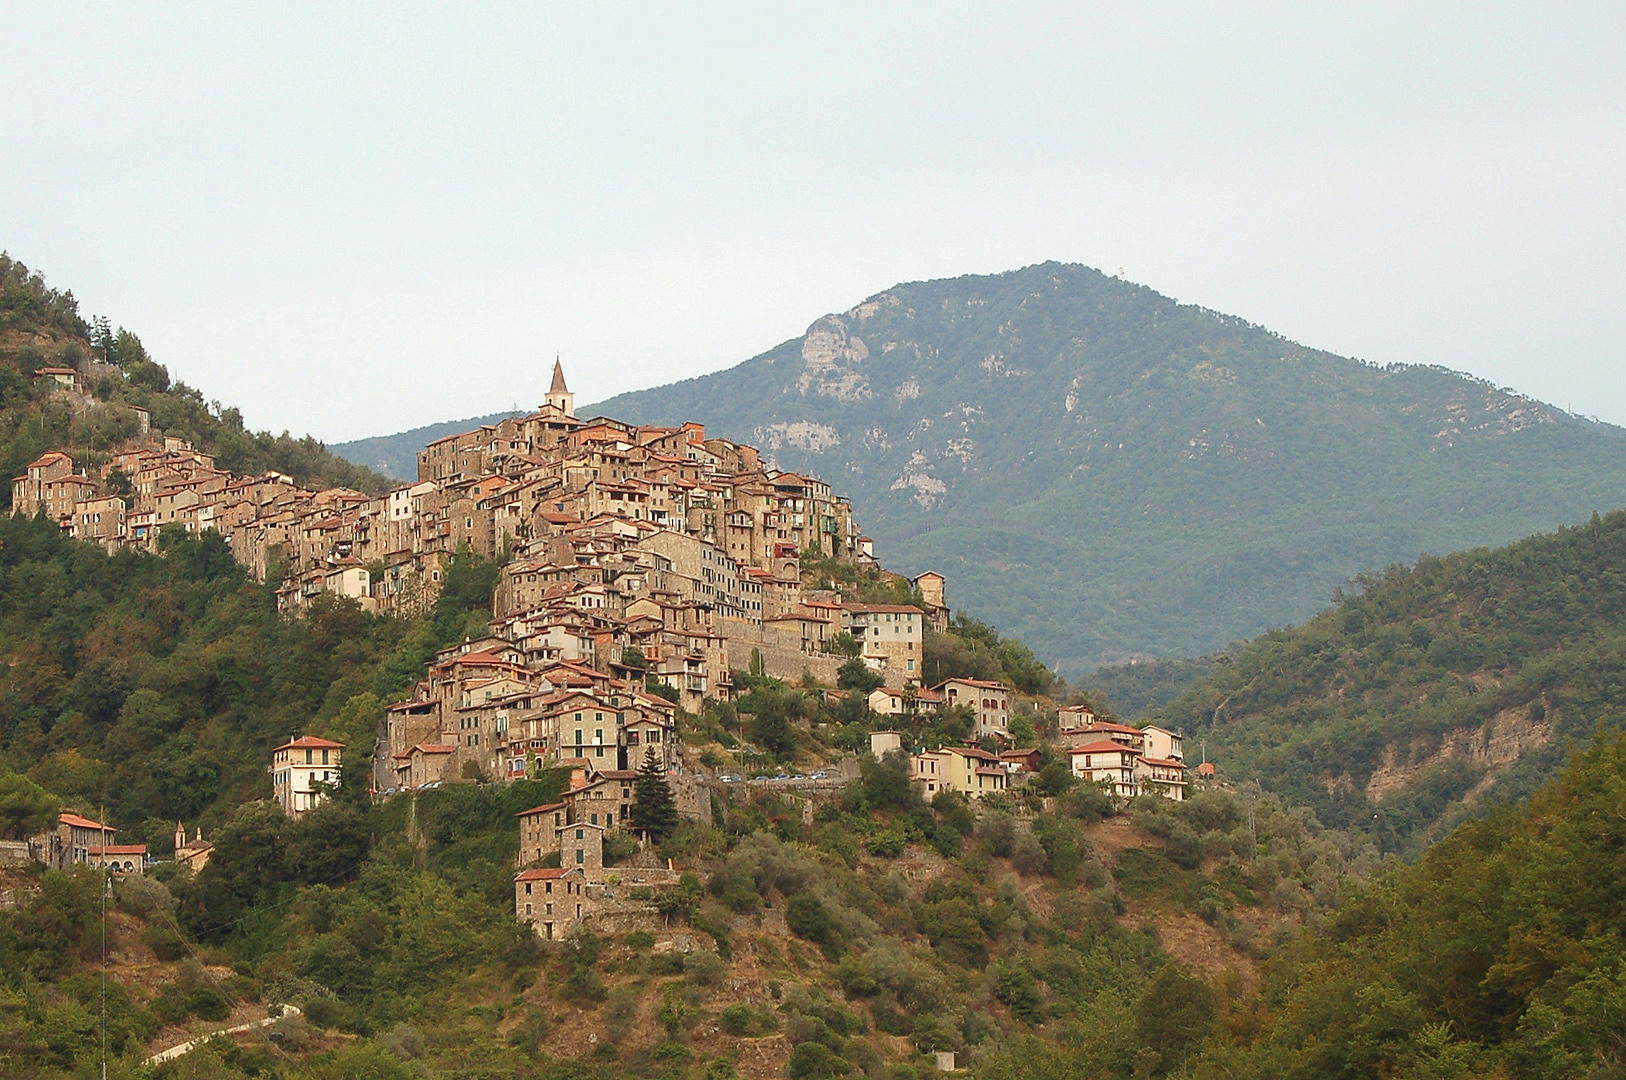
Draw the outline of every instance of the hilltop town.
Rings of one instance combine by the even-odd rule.
[[[605,834],[630,827],[637,769],[652,767],[669,783],[679,815],[709,821],[719,773],[684,751],[679,719],[736,696],[736,672],[861,696],[873,727],[870,754],[903,753],[912,780],[928,800],[947,790],[974,799],[1010,791],[1057,752],[1075,775],[1127,800],[1148,792],[1182,800],[1187,782],[1178,734],[1099,722],[1087,705],[1060,709],[1051,747],[1013,745],[1020,693],[1000,681],[955,676],[924,686],[924,634],[950,625],[944,578],[932,572],[902,583],[910,603],[868,603],[851,596],[853,582],[887,579],[847,500],[820,479],[777,469],[750,446],[706,436],[703,425],[634,426],[606,417],[579,418],[560,362],[537,411],[440,439],[419,452],[417,480],[375,497],[348,489],[304,490],[284,475],[235,476],[189,445],[144,428],[89,475],[66,452],[46,452],[13,481],[13,513],[43,514],[71,535],[114,549],[160,550],[164,533],[220,533],[237,561],[275,586],[279,609],[294,616],[318,603],[352,601],[368,612],[420,613],[432,605],[455,559],[472,557],[498,566],[487,633],[441,650],[411,693],[387,707],[375,746],[347,748],[366,755],[370,787],[380,797],[452,783],[507,782],[568,768],[573,779],[562,800],[522,822],[518,865],[534,875],[573,833],[581,888],[602,886]],[[304,735],[270,751],[273,798],[292,817],[314,808],[339,774],[343,744]],[[99,864],[119,846],[122,872],[143,861],[133,846],[110,844],[111,827],[75,816],[51,850]],[[898,729],[924,714],[964,716],[961,738],[914,745]],[[76,368],[43,370],[64,397],[86,393]],[[578,920],[537,920],[547,937]]]

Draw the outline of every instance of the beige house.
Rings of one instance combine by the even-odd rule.
[[[454,760],[457,750],[454,746],[438,743],[417,743],[401,753],[393,755],[394,771],[398,788],[409,790],[457,778],[449,775],[449,769]]]
[[[865,663],[884,677],[888,686],[900,687],[919,682],[923,661],[924,614],[919,608],[903,605],[842,604],[841,626],[857,640]]]
[[[1008,790],[1009,774],[997,755],[972,747],[951,746],[917,753],[911,757],[911,780],[920,785],[928,801],[937,793],[944,790],[958,791],[975,800],[988,794]]]
[[[1083,781],[1106,785],[1114,796],[1125,799],[1133,798],[1138,792],[1137,775],[1141,753],[1139,749],[1119,742],[1104,739],[1072,748],[1068,753],[1072,774]]]
[[[115,541],[124,539],[126,526],[126,505],[123,499],[118,497],[92,498],[77,504],[73,512],[71,530],[73,536],[80,539],[103,541]]]
[[[989,736],[1008,737],[1013,695],[1011,689],[998,682],[957,678],[947,680],[931,689],[942,697],[948,707],[964,706],[972,710],[976,723],[975,737]]]
[[[515,877],[515,918],[532,926],[539,935],[548,941],[562,938],[589,913],[586,874],[572,865],[568,867],[524,870]]]
[[[289,817],[296,817],[316,807],[324,797],[323,786],[335,784],[340,780],[341,756],[344,744],[312,736],[301,736],[274,748],[269,769],[272,776],[274,798]]]
[[[89,863],[91,849],[112,846],[117,830],[110,826],[65,810],[59,814],[59,823],[56,829],[35,840],[35,847],[48,867],[58,870],[75,863]]]
[[[1137,776],[1142,794],[1157,795],[1177,801],[1184,801],[1187,786],[1184,763],[1178,760],[1143,757],[1138,762]]]
[[[910,715],[944,704],[944,698],[935,692],[921,688],[910,687],[902,689],[880,688],[871,692],[867,699],[870,710],[881,715]]]
[[[878,730],[870,733],[870,755],[878,760],[882,759],[886,754],[903,750],[903,744],[902,733],[895,731]]]
[[[1176,759],[1153,757],[1145,753],[1139,741],[1120,739],[1100,739],[1073,747],[1069,752],[1071,771],[1082,780],[1105,784],[1116,797],[1128,799],[1141,795],[1156,795],[1178,801],[1184,801],[1187,784],[1184,763]]]
[[[1176,732],[1154,725],[1150,725],[1142,729],[1142,751],[1150,758],[1167,759],[1183,763],[1183,736]]]
[[[136,845],[115,845],[93,846],[87,849],[86,864],[96,868],[106,868],[109,872],[121,875],[140,875],[144,874],[147,851],[146,844]]]

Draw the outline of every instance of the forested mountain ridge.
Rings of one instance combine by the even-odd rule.
[[[1351,594],[1301,626],[1268,633],[1218,661],[1210,675],[1153,716],[1201,741],[1232,779],[1252,778],[1315,811],[1327,823],[1372,829],[1388,849],[1412,850],[1453,820],[1487,802],[1520,799],[1556,773],[1573,746],[1585,746],[1600,725],[1619,729],[1626,716],[1626,510],[1493,550],[1476,549],[1364,576]]]
[[[813,323],[806,334],[726,371],[618,397],[583,409],[650,424],[702,419],[717,434],[758,444],[786,468],[841,478],[861,521],[898,570],[947,573],[958,605],[1018,636],[1068,670],[1135,655],[1192,656],[1310,616],[1349,577],[1417,555],[1508,541],[1619,505],[1626,431],[1578,418],[1467,376],[1429,366],[1378,367],[1301,346],[1240,319],[1186,304],[1084,267],[1049,263],[1008,273],[902,284]]]
[[[115,332],[106,320],[85,321],[71,292],[50,288],[41,274],[0,253],[0,469],[4,470],[0,507],[10,507],[10,480],[47,449],[71,452],[81,467],[96,464],[106,451],[140,433],[136,415],[128,406],[146,408],[155,431],[188,441],[199,450],[214,456],[219,467],[242,475],[277,470],[312,488],[347,486],[378,495],[389,487],[385,477],[332,454],[315,438],[248,431],[239,409],[205,401],[200,392],[171,378],[166,368],[149,356],[136,335],[121,327]],[[68,401],[35,376],[43,367],[52,366],[79,369],[90,399],[80,404]]]

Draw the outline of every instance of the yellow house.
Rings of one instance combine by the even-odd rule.
[[[300,736],[274,749],[270,771],[272,775],[274,798],[289,817],[297,817],[318,805],[323,798],[322,785],[336,784],[340,777],[340,757],[344,744],[312,736]]]
[[[936,750],[919,752],[911,757],[911,780],[920,785],[927,800],[942,790],[958,791],[973,799],[980,798],[987,794],[1007,790],[1008,774],[997,755],[972,747],[949,746]]]

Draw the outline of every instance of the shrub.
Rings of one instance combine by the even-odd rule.
[[[1017,838],[1011,856],[1013,865],[1018,872],[1027,875],[1037,875],[1045,873],[1050,867],[1049,857],[1038,838],[1029,833]]]
[[[799,893],[791,898],[786,909],[786,921],[789,928],[796,935],[821,946],[829,958],[834,959],[839,956],[843,945],[842,936],[829,910],[818,896],[811,893]]]
[[[1014,819],[1006,813],[988,813],[980,825],[977,831],[981,838],[987,842],[992,853],[997,857],[1006,858],[1012,857],[1018,838]]]
[[[719,1016],[720,1028],[730,1036],[743,1037],[764,1035],[776,1031],[778,1026],[777,1019],[771,1011],[742,1002],[731,1005],[722,1010]]]
[[[727,972],[727,965],[715,954],[701,949],[688,954],[684,959],[683,966],[684,973],[692,983],[703,986],[715,986],[721,983]]]
[[[1010,1007],[1013,1016],[1027,1023],[1036,1024],[1043,1022],[1042,999],[1036,977],[1025,966],[1014,964],[1003,964],[994,974],[993,991],[996,998]]]
[[[847,1075],[850,1070],[848,1063],[827,1046],[818,1042],[806,1042],[794,1047],[786,1072],[794,1080],[823,1080]]]
[[[186,945],[184,939],[174,931],[165,926],[153,925],[147,927],[142,936],[143,942],[151,949],[158,960],[168,962],[179,960],[186,954]]]
[[[906,850],[906,835],[898,825],[895,824],[868,840],[867,848],[874,857],[889,859],[901,857]]]

